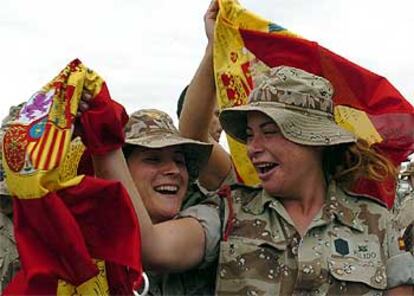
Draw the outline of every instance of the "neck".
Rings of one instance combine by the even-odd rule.
[[[303,236],[311,223],[313,219],[323,206],[325,201],[327,186],[323,173],[322,174],[318,174],[309,177],[301,183],[300,190],[294,195],[289,198],[282,199],[281,202],[285,208],[295,225],[298,232]]]

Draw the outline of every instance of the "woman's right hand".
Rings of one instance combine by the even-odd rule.
[[[219,7],[218,0],[212,0],[204,16],[205,29],[207,37],[209,42],[212,42],[214,38],[214,29],[215,23],[219,9]]]

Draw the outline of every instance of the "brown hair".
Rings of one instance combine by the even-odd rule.
[[[397,174],[397,169],[390,160],[380,154],[376,149],[371,146],[363,139],[358,139],[356,143],[346,144],[329,147],[326,148],[324,155],[324,166],[326,173],[339,183],[340,183],[347,187],[351,187],[358,178],[363,177],[371,180],[380,182],[390,178],[396,178]]]

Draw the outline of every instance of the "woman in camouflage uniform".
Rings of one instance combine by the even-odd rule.
[[[160,223],[175,218],[185,201],[186,207],[200,203],[201,193],[190,191],[190,184],[197,178],[199,169],[206,163],[211,152],[211,145],[181,137],[167,113],[153,109],[144,109],[132,113],[125,129],[126,133],[126,141],[123,150],[131,176],[153,223]],[[149,272],[150,286],[149,295],[212,295],[214,291],[215,267],[210,266],[206,268],[200,268],[181,273]]]

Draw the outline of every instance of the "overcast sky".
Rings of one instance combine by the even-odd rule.
[[[31,95],[52,78],[71,60],[78,57],[89,67],[95,70],[106,80],[113,97],[123,104],[129,112],[142,108],[159,108],[169,113],[175,118],[176,101],[182,89],[190,80],[203,53],[206,41],[202,18],[210,0],[73,0],[69,1],[51,0],[1,0],[0,11],[0,81],[1,85],[0,118],[4,118],[10,106],[29,99]],[[240,0],[241,4],[260,15],[275,22],[308,39],[313,40],[343,56],[389,79],[407,99],[414,103],[414,19],[413,14],[414,0],[395,0],[391,1],[371,0]]]

